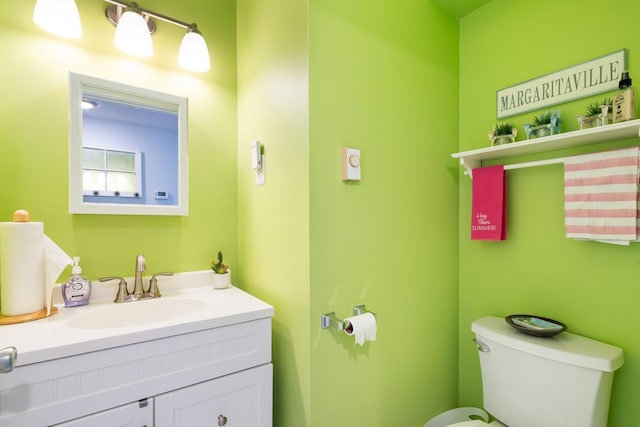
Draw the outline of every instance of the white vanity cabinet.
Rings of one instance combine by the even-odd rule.
[[[158,396],[108,410],[56,425],[56,427],[107,427],[120,426],[145,427],[250,426],[270,426],[272,417],[272,364],[266,364],[261,366],[166,393]]]
[[[58,336],[79,318],[94,318],[93,314],[75,309],[67,309],[45,321],[0,328],[0,335],[18,348],[18,366],[11,372],[0,375],[0,427],[111,427],[115,426],[150,427],[196,427],[201,426],[272,427],[272,405],[271,320],[274,311],[271,306],[235,288],[217,292],[208,287],[204,291],[182,292],[175,298],[203,301],[202,307],[195,312],[173,320],[115,330],[94,329],[78,332],[75,338],[52,340],[58,344],[47,347],[49,338]],[[42,337],[37,348],[31,349],[25,334]],[[111,311],[114,303],[88,309]],[[168,306],[169,295],[161,307]],[[144,302],[132,302],[131,307]],[[21,347],[28,350],[20,354]]]

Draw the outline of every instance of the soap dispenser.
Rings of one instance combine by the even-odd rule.
[[[74,257],[73,260],[72,273],[67,282],[62,287],[62,295],[65,302],[65,307],[73,307],[88,304],[91,290],[91,282],[87,277],[82,274],[82,270],[79,264],[80,257]]]
[[[619,91],[613,100],[613,123],[616,123],[636,119],[636,94],[635,88],[632,87],[632,80],[627,71],[622,73],[622,77],[619,83]]]

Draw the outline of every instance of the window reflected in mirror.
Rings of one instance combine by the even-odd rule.
[[[138,199],[142,197],[141,182],[140,152],[117,150],[106,147],[99,147],[83,146],[83,164],[82,168],[83,180],[83,193],[85,201],[90,200],[99,200],[96,198],[104,198],[109,201],[109,197],[120,198],[134,198]]]

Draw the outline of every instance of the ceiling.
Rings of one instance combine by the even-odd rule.
[[[459,19],[488,3],[493,0],[432,0],[433,3],[437,5],[450,15],[454,17]]]
[[[177,131],[178,125],[178,113],[175,111],[169,111],[156,108],[108,99],[92,95],[84,95],[82,100],[94,102],[95,107],[91,109],[83,110],[83,118],[89,117],[94,119],[107,120],[144,126],[148,126]]]

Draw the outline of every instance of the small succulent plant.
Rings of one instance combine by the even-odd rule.
[[[517,128],[514,127],[512,123],[508,122],[500,122],[496,123],[488,135],[489,139],[493,145],[499,145],[511,142],[514,142],[517,135]]]
[[[592,117],[600,115],[602,111],[601,105],[598,103],[591,103],[587,105],[585,115],[587,117]]]
[[[494,127],[492,131],[492,135],[494,136],[511,135],[513,132],[514,127],[512,123],[508,122],[500,122],[502,123],[497,123]]]
[[[552,123],[551,122],[551,112],[546,112],[538,116],[534,116],[533,121],[533,125],[536,126],[544,125]]]
[[[221,251],[218,252],[217,260],[212,260],[211,265],[212,270],[216,273],[219,274],[226,274],[229,268],[229,265],[223,262],[223,255]]]
[[[611,98],[604,98],[601,103],[595,102],[588,104],[586,108],[585,117],[593,117],[602,114],[602,107],[607,106],[611,107],[613,103]]]

